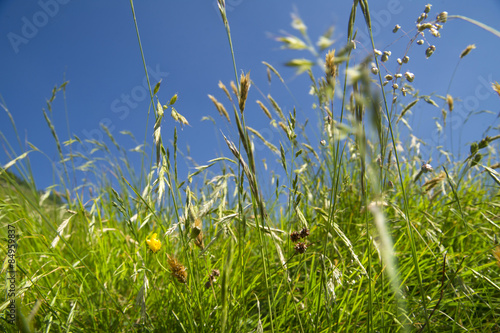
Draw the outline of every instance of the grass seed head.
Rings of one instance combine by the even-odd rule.
[[[471,44],[469,45],[464,49],[460,55],[460,58],[462,58],[469,54],[471,51],[472,50],[476,48],[475,44]]]
[[[330,50],[326,55],[325,59],[325,63],[326,77],[328,82],[331,83],[338,75],[338,66],[335,62],[335,50]]]
[[[309,228],[308,230],[305,226],[300,232],[300,234],[301,238],[305,238],[309,236],[310,233]]]
[[[426,50],[426,57],[429,58],[434,52],[436,48],[434,45],[429,46]]]
[[[492,83],[492,88],[500,97],[500,83],[496,82],[494,83]]]
[[[186,267],[181,264],[178,260],[173,257],[168,256],[168,264],[170,267],[172,275],[178,282],[183,283],[187,283],[187,272]]]
[[[220,89],[221,88],[224,91],[229,100],[232,101],[232,98],[228,90],[224,84],[223,85],[222,81],[219,81],[218,85]]]
[[[229,123],[230,121],[229,115],[222,103],[218,102],[218,100],[213,96],[209,94],[208,95],[209,99],[213,102],[218,111],[221,116],[225,116]]]
[[[241,74],[240,83],[239,107],[241,113],[243,113],[245,106],[246,101],[248,96],[248,92],[250,87],[250,72],[245,75]]]
[[[452,96],[448,94],[447,93],[446,99],[448,106],[449,111],[452,112],[454,107],[454,101]]]
[[[301,254],[305,253],[308,247],[306,243],[300,242],[296,244],[294,248],[296,252],[296,253]]]
[[[298,241],[299,239],[300,241],[301,236],[299,232],[295,231],[293,231],[290,235],[290,240],[294,243]]]

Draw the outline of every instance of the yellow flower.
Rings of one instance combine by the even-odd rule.
[[[147,239],[146,241],[150,249],[153,253],[155,253],[160,250],[161,246],[161,244],[160,240],[157,239],[157,233],[153,233],[153,234],[150,239]]]

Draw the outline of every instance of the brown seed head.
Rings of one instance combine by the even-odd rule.
[[[296,244],[294,248],[295,248],[296,253],[301,254],[305,253],[307,249],[307,244],[305,243],[300,242]]]
[[[170,266],[171,272],[174,278],[181,283],[187,283],[187,272],[185,266],[183,266],[178,260],[173,257],[168,256],[168,265]]]
[[[295,231],[293,231],[290,235],[290,240],[294,243],[298,241],[299,239],[300,241],[301,236],[299,232]]]
[[[250,87],[250,74],[249,72],[245,75],[241,74],[240,81],[240,87],[239,104],[239,108],[241,113],[243,113],[245,106],[246,101],[248,96],[248,92]]]
[[[300,232],[300,233],[301,238],[305,238],[310,235],[309,228],[308,230],[305,226]]]

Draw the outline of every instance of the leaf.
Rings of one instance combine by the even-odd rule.
[[[27,151],[9,162],[3,166],[3,169],[0,174],[7,170],[8,169],[18,161],[25,158],[31,151]]]

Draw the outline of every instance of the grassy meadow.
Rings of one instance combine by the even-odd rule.
[[[278,39],[284,49],[310,50],[312,59],[292,59],[286,65],[310,77],[310,86],[303,87],[315,97],[314,116],[306,123],[292,110],[281,109],[279,100],[252,94],[252,77],[238,70],[224,1],[219,0],[220,15],[225,26],[235,73],[234,82],[221,82],[209,92],[219,124],[232,127],[237,136],[223,136],[226,149],[182,179],[177,167],[183,157],[177,144],[178,130],[168,138],[162,130],[164,122],[177,122],[178,129],[189,122],[175,107],[177,96],[164,96],[160,82],[150,82],[151,108],[155,121],[139,150],[143,173],[134,169],[127,150],[110,134],[105,142],[87,141],[99,155],[77,156],[70,150],[83,142],[76,135],[64,141],[53,123],[51,105],[55,98],[63,98],[70,85],[59,84],[52,92],[43,111],[59,155],[56,182],[49,189],[36,189],[29,156],[43,153],[34,146],[22,153],[2,134],[2,143],[9,157],[0,172],[0,229],[4,296],[0,302],[1,332],[485,332],[500,332],[500,179],[497,149],[500,136],[482,136],[480,131],[463,158],[443,154],[438,165],[419,152],[421,141],[410,140],[408,116],[417,104],[427,103],[442,108],[441,124],[446,132],[450,124],[445,122],[458,97],[441,90],[432,96],[422,95],[414,84],[409,57],[431,57],[436,48],[431,44],[450,18],[479,26],[500,37],[499,31],[466,18],[433,12],[430,6],[423,8],[408,35],[407,54],[398,55],[373,47],[363,58],[357,57],[355,24],[364,23],[372,31],[368,0],[354,1],[344,41],[334,42],[330,30],[315,44],[299,16],[292,16],[296,35]],[[253,126],[250,110],[264,113],[283,136],[270,143]],[[254,143],[264,144],[281,169],[267,170]],[[265,62],[272,84],[287,85],[275,67]],[[459,55],[449,55],[459,60],[474,52],[472,44]],[[15,300],[8,294],[15,267]],[[87,176],[73,188],[73,176],[83,174]],[[397,63],[396,72],[388,72],[388,62]],[[13,116],[4,102],[1,111]],[[500,93],[500,84],[492,82],[493,89]],[[11,251],[9,239],[18,245]],[[75,164],[76,157],[86,162]]]

